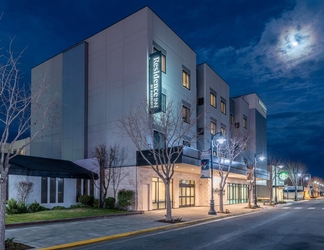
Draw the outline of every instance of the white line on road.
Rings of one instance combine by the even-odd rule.
[[[310,208],[306,208],[309,209],[316,209],[316,207],[308,207]]]

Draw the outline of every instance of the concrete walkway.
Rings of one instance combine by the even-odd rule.
[[[226,208],[230,213],[217,213],[217,215],[208,215],[209,207],[195,207],[172,209],[172,215],[176,218],[182,218],[182,222],[173,224],[158,222],[158,220],[165,219],[165,210],[157,210],[144,212],[143,214],[137,214],[122,216],[115,216],[103,218],[87,220],[79,220],[75,221],[25,225],[9,227],[6,230],[6,238],[14,238],[14,241],[22,243],[38,249],[61,249],[103,241],[148,232],[160,230],[165,230],[177,227],[181,227],[207,220],[215,220],[226,217],[247,213],[255,212],[268,207],[261,204],[261,208],[255,209],[248,209],[246,204],[237,204],[233,205],[224,205],[224,212]],[[217,205],[214,210],[218,211]]]

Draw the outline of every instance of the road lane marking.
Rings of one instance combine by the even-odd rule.
[[[296,207],[293,209],[302,209],[302,207]]]
[[[316,209],[316,207],[308,207],[310,208],[306,208],[309,209]]]

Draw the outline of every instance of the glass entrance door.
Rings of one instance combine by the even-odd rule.
[[[191,180],[180,180],[179,185],[179,207],[184,207],[195,206],[195,181]]]
[[[152,178],[152,209],[154,210],[161,209],[165,209],[166,207],[166,193],[165,186],[163,182],[160,178]],[[172,186],[173,184],[172,179],[170,182],[170,193],[171,203],[172,205],[173,190]]]

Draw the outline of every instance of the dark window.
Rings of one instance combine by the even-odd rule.
[[[77,179],[76,182],[76,202],[79,202],[79,199],[82,194],[81,191],[82,189],[81,188],[82,184],[81,186],[82,181],[81,179]]]
[[[48,201],[47,202],[48,196],[48,178],[46,177],[42,177],[41,180],[41,203],[47,203]]]
[[[94,180],[92,179],[90,179],[90,195],[94,195]]]
[[[154,136],[153,140],[155,150],[156,149],[160,149],[165,148],[165,138],[164,134],[161,133],[157,131],[154,131]]]
[[[56,201],[56,178],[50,178],[50,203],[55,203]]]
[[[88,190],[88,180],[84,180],[83,191],[83,195],[89,195]]]
[[[161,108],[162,112],[166,112],[166,95],[164,94],[162,94]]]
[[[200,105],[204,105],[204,98],[198,98],[198,103],[199,107]]]
[[[184,122],[189,123],[190,123],[190,109],[187,107],[183,105],[182,108],[182,118]]]
[[[64,201],[64,179],[62,178],[58,178],[58,203],[63,203]]]

